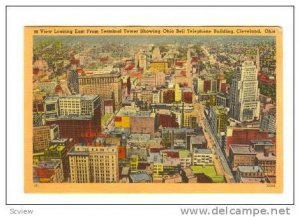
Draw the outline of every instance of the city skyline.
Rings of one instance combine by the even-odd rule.
[[[276,87],[278,72],[277,62],[276,37],[272,36],[133,36],[33,36],[33,99],[32,106],[34,123],[33,128],[33,183],[40,183],[167,183],[226,183],[230,184],[241,183],[276,184],[277,170],[276,110],[277,106]]]

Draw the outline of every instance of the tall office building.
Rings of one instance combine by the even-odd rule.
[[[68,153],[69,158],[71,183],[76,183],[113,183],[118,182],[119,178],[118,165],[118,149],[116,145],[90,145],[92,146],[75,145],[73,149]]]
[[[68,153],[69,162],[70,176],[70,182],[75,183],[90,183],[91,181],[90,167],[89,156],[88,148],[85,146],[74,146],[72,150]]]
[[[161,60],[161,55],[159,47],[158,46],[154,48],[152,54],[152,60],[157,61]]]
[[[56,124],[59,126],[59,130],[61,138],[72,138],[76,141],[90,141],[100,133],[101,129],[101,121],[100,100],[99,96],[95,95],[73,95],[69,96],[60,97],[56,96],[50,96],[45,98],[44,103],[44,108],[46,120],[46,125]]]
[[[257,71],[256,67],[252,61],[245,61],[241,67],[237,67],[235,77],[232,81],[230,92],[230,115],[232,118],[242,122],[247,121],[253,121],[256,117],[258,120],[260,111],[259,93],[257,75]]]
[[[111,99],[113,99],[115,108],[120,108],[122,100],[122,86],[121,73],[117,72],[112,72],[110,73],[98,73],[86,74],[82,74],[78,77],[79,83],[79,92],[82,94],[94,94],[99,95],[102,100]]]

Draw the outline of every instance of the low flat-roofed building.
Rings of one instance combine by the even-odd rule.
[[[59,183],[63,182],[64,178],[63,171],[63,166],[61,160],[57,159],[51,159],[53,160],[41,161],[36,165],[38,166],[34,166],[35,176],[35,181],[42,183]]]
[[[195,183],[197,182],[197,178],[194,174],[194,173],[191,168],[186,168],[182,170],[182,182],[187,183]]]
[[[257,153],[256,156],[255,163],[263,169],[265,175],[269,177],[276,176],[276,156],[273,154],[266,151],[265,153]]]
[[[154,136],[155,130],[155,113],[151,113],[150,111],[140,111],[135,114],[131,115],[130,120],[130,127],[131,133],[138,133],[145,134],[149,134],[152,136]]]
[[[222,183],[226,182],[224,176],[218,174],[214,165],[205,165],[207,166],[200,165],[202,166],[191,166],[191,168],[193,172],[198,178],[198,180],[197,181],[201,183]]]
[[[180,174],[178,173],[174,173],[176,174],[168,175],[163,175],[162,180],[163,178],[163,183],[180,183],[182,182],[182,178]]]
[[[179,154],[180,164],[182,168],[190,167],[192,164],[192,155],[190,151],[186,150],[179,150]]]
[[[130,174],[130,181],[133,183],[151,183],[152,181],[152,179],[150,175],[144,172],[138,172],[140,173],[136,173]]]
[[[255,163],[255,159],[256,153],[254,149],[251,146],[242,144],[235,144],[231,145],[228,159],[230,163],[231,169],[234,171],[236,171],[237,167],[240,166],[253,166]]]
[[[266,182],[266,181],[263,169],[259,166],[238,166],[237,169],[236,177],[236,181],[239,183],[262,183]]]
[[[191,151],[195,148],[199,149],[203,149],[207,148],[207,142],[204,135],[194,135],[190,137],[190,151]]]
[[[265,140],[252,140],[251,139],[250,144],[256,152],[260,152],[263,153],[267,150],[268,152],[275,153],[275,148],[276,148],[274,143],[273,141],[268,139],[263,139]]]
[[[194,149],[192,153],[192,164],[195,165],[212,165],[213,163],[213,155],[211,150],[209,149]]]

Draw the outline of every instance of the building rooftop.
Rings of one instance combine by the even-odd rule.
[[[86,156],[90,155],[89,154],[89,152],[87,148],[82,148],[85,146],[81,146],[77,147],[79,146],[74,146],[68,153],[68,155],[74,155],[83,156],[81,155]],[[77,149],[78,147],[79,149],[79,150]]]
[[[59,139],[54,139],[50,141],[50,143],[55,144],[61,144],[66,142],[69,140],[66,138],[61,138]]]
[[[93,116],[91,115],[81,115],[75,114],[72,114],[68,115],[60,115],[53,119],[62,120],[89,120],[93,118]],[[47,119],[50,120],[50,118]]]
[[[48,96],[45,98],[45,102],[48,101],[57,101],[63,99],[72,99],[89,100],[94,100],[100,97],[98,95],[88,94],[89,95],[83,94],[76,94],[76,95],[60,96]]]
[[[251,139],[250,144],[257,145],[268,145],[272,146],[275,144],[271,141],[273,140],[267,140],[269,139],[265,140],[252,140]]]
[[[209,149],[194,149],[194,153],[199,154],[212,154],[212,151]]]
[[[255,178],[247,177],[243,177],[240,179],[240,183],[266,183],[268,182],[267,179],[262,177],[263,178],[259,178],[253,177]]]
[[[205,144],[206,143],[206,139],[205,139],[204,135],[198,135],[196,136],[191,136],[190,143],[193,144]]]
[[[151,182],[152,180],[150,175],[144,172],[139,172],[141,173],[135,173],[130,175],[130,177],[132,181],[132,182],[136,183],[141,182]]]
[[[47,101],[57,101],[59,98],[59,96],[46,96],[44,100]]]
[[[262,168],[259,166],[239,166],[238,165],[237,170],[243,173],[252,173],[263,172]]]
[[[122,176],[126,176],[129,175],[130,167],[123,167],[122,170],[121,174]]]
[[[65,146],[63,145],[58,145],[54,144],[56,145],[52,145],[45,149],[45,151],[59,151],[60,152],[64,150],[65,148]]]
[[[74,99],[89,100],[95,100],[95,99],[100,97],[98,95],[88,94],[89,95],[83,94],[75,94],[77,95],[73,95],[63,96],[59,97],[59,99],[69,99],[73,98]]]
[[[227,114],[228,112],[228,111],[225,107],[221,106],[213,106],[213,110],[217,115],[222,114]]]
[[[224,176],[222,176],[218,175],[214,166],[212,165],[209,165],[205,166],[191,166],[191,168],[195,175],[199,174],[203,174],[211,178],[214,183],[224,183],[225,181],[225,180]]]
[[[190,151],[186,150],[179,150],[179,158],[187,158],[191,157],[191,155]]]
[[[230,149],[232,150],[233,154],[251,155],[255,155],[256,154],[254,149],[251,146],[247,145],[232,144]]]
[[[149,111],[139,111],[134,114],[131,115],[134,117],[150,117],[151,116],[151,112]]]
[[[85,70],[84,73],[80,74],[79,73],[79,78],[90,77],[121,77],[121,73],[117,71],[112,71],[108,72],[110,71],[103,72],[95,70]]]
[[[130,137],[129,135],[128,140],[133,141],[149,141],[151,136],[150,134],[130,134]]]
[[[256,158],[260,161],[266,160],[271,161],[276,161],[276,156],[271,153],[270,153],[267,155],[265,155],[265,154],[261,152],[256,154]]]
[[[126,107],[122,107],[119,111],[116,116],[131,116],[137,113],[138,112],[137,108],[130,106],[124,106]]]
[[[61,160],[57,159],[52,159],[48,161],[40,161],[38,165],[39,168],[53,169],[57,167],[57,164],[58,166],[61,162]]]
[[[162,163],[162,157],[159,153],[155,153],[151,152],[149,154],[148,160],[149,162],[158,163]]]
[[[172,150],[168,149],[170,150],[163,150],[162,149],[161,154],[171,158],[179,158],[179,152],[176,150]]]

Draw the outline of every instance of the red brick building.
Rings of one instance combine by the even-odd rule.
[[[228,132],[227,134],[226,143],[226,148],[225,148],[227,157],[229,154],[230,146],[233,144],[250,144],[251,140],[262,140],[269,139],[273,142],[275,143],[276,141],[276,137],[270,137],[268,133],[266,132],[261,132],[259,129],[255,128],[234,128],[230,129],[231,132],[228,136]]]

